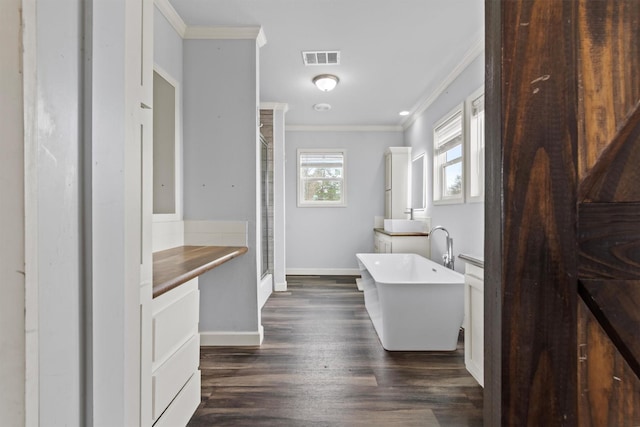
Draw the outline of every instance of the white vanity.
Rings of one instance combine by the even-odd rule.
[[[151,333],[150,350],[151,393],[150,398],[152,421],[154,427],[173,427],[186,425],[200,403],[201,376],[199,368],[200,354],[199,315],[199,295],[198,276],[247,252],[248,247],[214,246],[180,246],[153,253],[153,298],[151,304]]]
[[[465,364],[467,369],[480,385],[484,387],[484,274],[484,261],[482,257],[478,257],[466,254],[460,254],[459,258],[465,262],[465,279],[464,304],[465,310],[464,335]]]
[[[419,220],[409,219],[408,213],[413,211],[412,199],[414,198],[422,215],[424,210],[424,194],[423,155],[418,157],[421,166],[412,172],[412,147],[389,147],[385,152],[385,196],[384,219],[376,218],[374,226],[374,253],[413,253],[430,258],[430,243],[428,239],[428,232],[430,225],[430,219],[422,216]],[[416,194],[412,195],[412,181],[414,181],[413,186]],[[398,229],[393,228],[392,225],[397,225]],[[395,221],[394,224],[387,223]]]
[[[424,232],[389,232],[382,228],[374,228],[374,253],[413,253],[424,256],[426,258],[430,258],[430,243],[428,239],[428,233]]]

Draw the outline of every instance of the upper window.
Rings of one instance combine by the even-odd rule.
[[[298,206],[303,207],[317,206],[337,207],[346,206],[346,177],[345,173],[346,157],[346,150],[340,149],[298,149]]]
[[[463,107],[460,105],[434,125],[434,159],[433,178],[434,188],[434,204],[460,203],[464,202],[464,165],[463,161],[464,155],[463,132]]]
[[[467,108],[469,120],[468,131],[468,152],[467,169],[468,183],[467,185],[469,201],[484,201],[484,176],[485,150],[484,127],[484,96],[482,88],[467,99]]]

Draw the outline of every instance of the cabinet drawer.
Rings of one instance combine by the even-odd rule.
[[[201,397],[201,380],[200,371],[196,371],[188,381],[186,385],[180,391],[173,402],[169,406],[159,419],[155,423],[152,427],[175,427],[186,426],[200,403]]]
[[[471,264],[467,262],[466,264],[465,262],[465,274],[468,275],[472,276],[482,281],[484,278],[484,268]]]
[[[199,360],[199,336],[196,334],[153,373],[152,380],[153,412],[153,418],[157,419],[163,412],[191,377],[198,370]]]
[[[153,329],[152,333],[153,339],[153,359],[154,369],[162,363],[191,337],[198,333],[199,309],[199,291],[196,289],[188,293],[159,312],[154,314],[153,319]]]

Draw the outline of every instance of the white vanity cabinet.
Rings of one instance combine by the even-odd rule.
[[[414,253],[429,258],[430,256],[430,246],[427,233],[392,233],[386,232],[382,229],[374,229],[374,253]]]
[[[472,256],[462,254],[458,257],[465,261],[465,281],[464,304],[465,308],[464,335],[465,365],[467,369],[480,385],[484,387],[484,266],[483,260]]]
[[[388,147],[385,153],[385,205],[384,218],[389,219],[405,219],[408,217],[406,212],[410,206],[410,200],[409,185],[411,173],[411,147]]]
[[[154,427],[186,425],[200,403],[200,387],[201,377],[199,368],[200,344],[198,329],[199,315],[199,300],[198,279],[197,277],[153,299],[152,304],[152,416]]]

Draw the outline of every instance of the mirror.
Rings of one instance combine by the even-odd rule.
[[[411,207],[415,209],[425,209],[425,202],[426,198],[425,191],[425,154],[423,153],[413,159],[412,163],[411,180]]]
[[[176,84],[172,84],[169,80],[155,70],[153,76],[153,97],[154,101],[153,114],[153,214],[177,214],[176,193],[177,184],[176,177],[176,127]]]

